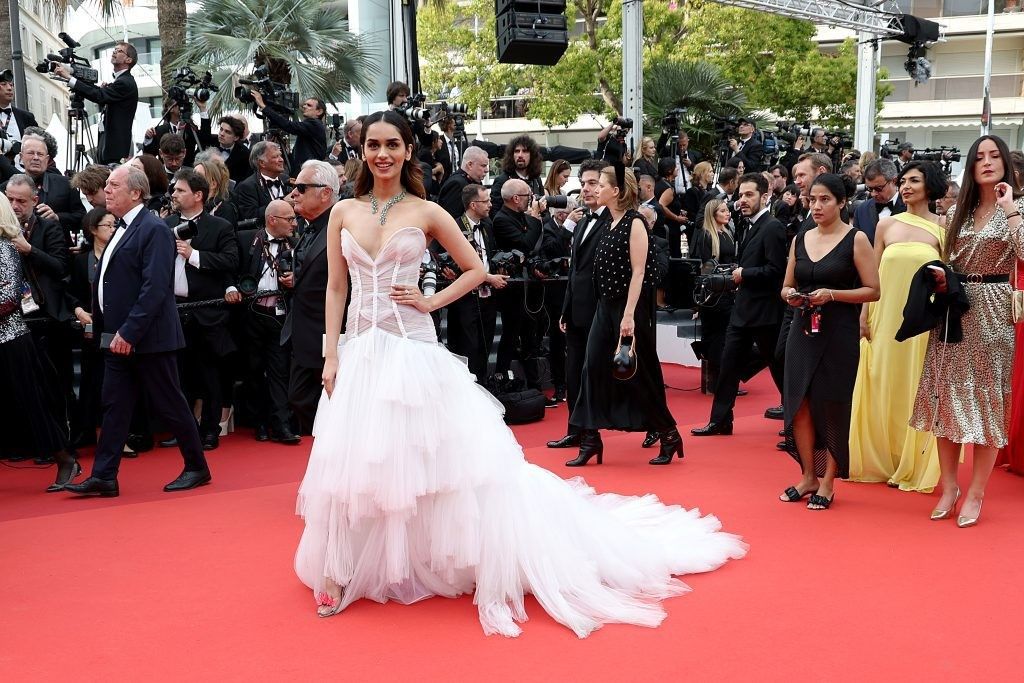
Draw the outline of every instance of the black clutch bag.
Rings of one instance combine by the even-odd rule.
[[[612,363],[613,368],[612,372],[614,378],[623,381],[632,379],[635,376],[637,368],[637,359],[635,353],[635,337],[628,337],[624,338],[620,335],[618,340],[617,351],[613,356]]]

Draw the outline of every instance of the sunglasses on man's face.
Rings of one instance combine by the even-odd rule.
[[[329,187],[325,184],[305,183],[295,183],[292,187],[296,190],[301,194],[305,193],[307,189],[314,188],[324,188]]]

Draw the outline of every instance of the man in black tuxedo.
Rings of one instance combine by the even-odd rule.
[[[169,178],[173,178],[182,168],[191,168],[191,165],[186,165],[185,161],[188,155],[186,144],[184,139],[179,133],[166,133],[161,140],[158,152],[158,156],[163,164],[165,172]]]
[[[251,413],[257,417],[254,438],[258,441],[270,440],[290,445],[298,444],[302,439],[292,431],[292,413],[288,401],[290,346],[281,342],[281,333],[288,310],[287,297],[279,295],[259,297],[246,307],[244,321],[246,340],[247,396],[250,400]],[[238,232],[238,239],[241,251],[239,278],[248,278],[256,287],[256,291],[288,291],[294,287],[294,259],[296,216],[292,205],[284,200],[274,200],[266,207],[265,228]],[[226,298],[229,303],[241,303],[242,297],[237,288],[231,287]]]
[[[55,75],[67,79],[70,90],[101,106],[101,131],[98,138],[96,159],[100,164],[118,163],[132,156],[135,150],[132,129],[139,99],[137,84],[130,71],[138,61],[137,49],[129,43],[120,42],[115,44],[111,59],[114,72],[113,81],[100,87],[74,78],[68,65],[58,64],[54,70]]]
[[[343,130],[343,138],[335,143],[328,155],[328,161],[346,161],[349,159],[362,159],[362,153],[360,145],[360,140],[362,125],[361,117],[349,119],[344,125]]]
[[[20,141],[26,129],[31,126],[36,127],[38,125],[33,114],[27,110],[18,108],[13,106],[15,92],[13,74],[10,69],[0,72],[0,138],[15,141]]]
[[[174,291],[176,302],[183,303],[221,299],[232,284],[239,264],[238,244],[232,225],[227,221],[204,211],[210,187],[205,177],[190,170],[182,170],[175,175],[172,193],[173,214],[165,220],[175,234]],[[204,450],[213,450],[219,446],[221,411],[224,404],[222,374],[227,357],[237,349],[229,331],[229,311],[221,306],[205,306],[182,311],[181,316],[186,345],[183,361],[183,372],[190,401],[202,399],[200,433]]]
[[[597,298],[593,280],[593,266],[596,246],[601,236],[610,226],[610,216],[605,208],[597,203],[598,182],[602,171],[609,163],[603,160],[587,160],[580,165],[581,199],[590,212],[585,218],[573,227],[572,253],[566,291],[559,324],[566,337],[566,370],[568,414],[570,417],[579,395],[587,340],[596,311]],[[569,423],[566,437],[546,443],[549,448],[570,448],[578,446],[580,442],[579,430]]]
[[[676,163],[676,174],[674,180],[674,190],[681,198],[692,185],[692,172],[695,165],[701,158],[700,153],[689,148],[689,139],[686,130],[679,130],[675,149],[668,145],[669,137],[667,132],[663,131],[657,145],[660,158],[673,158]]]
[[[218,121],[218,131],[216,135],[211,134],[211,120],[207,111],[207,103],[197,102],[197,107],[200,112],[200,123],[198,133],[199,144],[205,149],[212,148],[217,150],[228,169],[231,180],[240,183],[253,173],[253,168],[250,164],[250,149],[244,144],[246,129],[246,123],[236,116],[222,116]]]
[[[170,133],[176,133],[182,137],[185,148],[185,155],[180,166],[193,167],[199,142],[196,128],[192,122],[181,119],[179,106],[176,101],[169,99],[164,102],[165,121],[154,127],[149,128],[145,133],[142,149],[143,153],[159,156],[164,136]]]
[[[708,436],[733,433],[733,410],[742,373],[749,365],[748,361],[754,342],[762,360],[770,369],[774,381],[781,394],[783,382],[783,363],[774,354],[784,307],[779,297],[787,263],[785,227],[768,211],[769,185],[762,173],[748,173],[741,177],[737,205],[741,214],[749,221],[750,226],[739,246],[738,265],[731,277],[738,288],[725,338],[720,371],[709,423],[704,427],[691,429],[694,436]]]
[[[235,200],[239,221],[250,219],[263,220],[267,206],[272,200],[285,198],[290,193],[289,178],[285,170],[284,158],[280,146],[275,142],[261,141],[253,145],[250,155],[251,166],[256,171],[235,186]]]
[[[550,208],[550,215],[543,223],[542,237],[535,255],[546,265],[561,259],[561,264],[548,272],[535,269],[532,276],[545,282],[542,287],[543,305],[547,320],[539,320],[541,328],[539,336],[543,336],[543,327],[547,328],[549,358],[554,394],[547,404],[550,408],[567,399],[565,334],[558,323],[564,301],[567,286],[564,278],[558,279],[567,273],[567,262],[571,254],[573,234],[565,225],[570,215],[582,219],[582,211],[576,211],[575,200],[568,198],[566,207]]]
[[[737,128],[738,138],[730,138],[729,147],[732,153],[731,159],[743,160],[745,173],[753,172],[762,170],[762,166],[764,153],[762,144],[755,134],[755,126],[752,120],[745,118],[739,118]]]
[[[275,106],[267,107],[261,94],[257,91],[250,90],[259,110],[263,112],[272,127],[280,129],[295,136],[289,167],[296,174],[307,160],[325,160],[327,156],[327,134],[324,119],[326,112],[326,104],[318,98],[307,98],[301,106],[303,116],[297,121],[292,120],[288,114]]]
[[[106,355],[102,398],[104,414],[91,477],[65,488],[70,493],[113,497],[119,495],[117,474],[134,407],[144,391],[149,408],[176,436],[185,466],[178,477],[163,488],[169,492],[194,488],[210,482],[211,478],[194,417],[179,386],[177,354],[185,343],[174,300],[174,237],[166,224],[145,208],[150,186],[143,171],[124,165],[111,172],[106,189],[106,208],[119,220],[113,237],[105,250],[94,283],[93,330],[109,339],[109,351]]]
[[[46,141],[40,136],[29,134],[23,137],[21,156],[26,175],[30,176],[36,185],[38,203],[35,210],[42,218],[59,222],[63,229],[70,233],[80,229],[85,210],[78,192],[72,189],[67,178],[56,170],[48,170],[51,157],[48,151]]]
[[[281,333],[281,344],[291,343],[292,355],[289,385],[289,402],[301,434],[311,434],[321,390],[324,359],[323,341],[326,330],[324,305],[328,276],[326,228],[331,210],[336,201],[339,188],[338,176],[328,162],[311,160],[306,162],[296,178],[294,188],[288,198],[295,211],[307,224],[295,251],[295,276],[290,308]]]
[[[504,289],[507,285],[507,275],[488,272],[484,283],[475,290],[448,305],[447,310],[448,347],[450,352],[467,357],[469,370],[476,376],[477,382],[482,385],[486,382],[488,363],[496,326],[496,310],[494,291]],[[465,212],[457,218],[458,225],[483,262],[485,269],[489,271],[489,259],[497,250],[489,215],[490,199],[488,190],[479,184],[468,184],[463,188],[461,197]],[[446,268],[440,274],[451,282],[458,277],[458,273]]]
[[[441,148],[435,153],[435,157],[442,166],[443,174],[439,182],[441,186],[452,176],[454,170],[460,168],[463,151],[462,145],[454,139],[455,123],[455,116],[449,116],[441,120],[439,125],[441,132]]]
[[[462,157],[461,168],[450,176],[443,184],[439,192],[437,201],[453,218],[457,219],[464,213],[463,190],[471,184],[480,184],[486,176],[488,168],[488,158],[486,152],[478,147],[471,146],[466,149]]]
[[[504,184],[511,179],[518,179],[524,181],[528,186],[529,192],[538,197],[545,196],[541,175],[543,170],[543,160],[540,149],[535,141],[529,135],[520,135],[512,139],[504,149],[504,155],[502,161],[502,173],[496,178],[491,186],[491,218],[494,219],[497,213],[504,205],[504,199],[502,189]]]
[[[513,178],[504,183],[501,192],[503,205],[494,215],[492,221],[496,248],[499,252],[516,250],[523,254],[524,259],[529,258],[539,245],[543,225],[539,219],[542,208],[539,203],[533,201],[533,192],[524,180]],[[497,353],[496,372],[503,373],[509,371],[513,359],[518,357],[520,361],[532,356],[535,350],[534,331],[526,314],[522,289],[518,286],[495,292],[496,304],[501,315],[502,327]],[[502,273],[513,276],[518,273]],[[527,378],[528,383],[535,378]]]
[[[872,200],[859,203],[853,218],[853,226],[864,232],[873,244],[877,224],[880,218],[904,212],[906,207],[898,192],[895,181],[897,174],[896,164],[888,159],[877,159],[867,164],[864,170],[864,182]]]

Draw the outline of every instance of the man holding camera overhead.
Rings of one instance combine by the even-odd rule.
[[[298,444],[302,439],[291,430],[292,413],[288,403],[290,345],[281,343],[281,332],[287,313],[287,298],[281,295],[257,297],[247,308],[245,318],[247,389],[245,393],[256,419],[254,438],[258,441],[270,440],[290,445]],[[290,291],[294,285],[294,261],[296,214],[291,204],[284,200],[274,200],[265,208],[265,228],[238,232],[238,239],[241,252],[238,287],[230,287],[225,299],[230,303],[239,303],[243,300],[239,287],[247,294],[254,292]]]
[[[176,213],[165,219],[175,235],[174,293],[178,304],[225,298],[227,289],[232,284],[239,260],[238,244],[231,223],[206,213],[204,209],[209,193],[209,185],[205,177],[190,170],[181,170],[174,176],[172,203]],[[190,404],[198,397],[203,402],[200,434],[204,451],[218,447],[223,400],[221,374],[225,357],[236,349],[228,330],[228,310],[220,306],[202,306],[180,312],[186,343],[183,361],[183,372]]]
[[[118,163],[134,154],[132,127],[138,103],[138,89],[131,70],[138,60],[137,49],[129,43],[121,42],[115,44],[111,57],[114,72],[112,82],[100,86],[75,78],[71,68],[65,64],[57,64],[52,72],[59,77],[66,79],[72,92],[100,105],[101,115],[101,130],[99,134],[95,161],[102,164]],[[78,46],[64,34],[62,38],[73,48]]]
[[[324,102],[317,98],[307,98],[301,106],[302,119],[294,122],[279,106],[268,106],[262,94],[256,90],[250,90],[258,111],[263,113],[272,128],[278,129],[295,136],[289,168],[296,174],[307,160],[325,160],[327,156],[326,128],[324,121],[326,106]]]

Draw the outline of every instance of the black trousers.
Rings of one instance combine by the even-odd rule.
[[[488,374],[488,361],[494,338],[497,311],[494,295],[482,298],[474,291],[450,304],[447,308],[447,347],[453,353],[464,356],[468,359],[469,370],[474,374],[481,385],[485,384]]]
[[[299,432],[304,435],[311,435],[322,388],[323,363],[315,367],[309,367],[297,364],[293,358],[291,362],[288,393],[288,401],[294,416]]]
[[[47,391],[52,395],[49,401],[54,407],[54,419],[65,429],[69,423],[70,409],[75,403],[71,329],[69,325],[50,318],[40,318],[31,316],[25,320],[47,375],[43,379],[47,385]]]
[[[512,361],[516,359],[521,361],[536,354],[536,326],[533,319],[529,317],[526,311],[524,299],[524,283],[511,283],[508,287],[493,294],[498,311],[501,315],[502,329],[498,344],[496,362],[496,372],[502,373],[510,369]]]
[[[566,353],[567,415],[571,416],[580,395],[587,345],[590,329],[590,324],[585,328],[575,326],[571,322],[567,322],[565,335]],[[574,434],[579,433],[579,429],[570,423],[566,434]]]
[[[707,388],[708,393],[714,393],[721,370],[722,360],[725,344],[725,340],[731,314],[731,306],[726,306],[721,309],[712,309],[702,308],[699,313],[701,324],[701,340],[703,344],[703,354],[707,364],[708,377]]]
[[[201,471],[208,468],[196,423],[179,383],[177,351],[144,354],[134,353],[126,356],[106,352],[102,394],[104,412],[101,431],[96,451],[92,475],[100,479],[109,480],[116,479],[133,412],[141,396],[145,395],[149,409],[171,432],[177,440],[186,471]]]
[[[246,356],[246,398],[250,402],[249,411],[254,417],[257,425],[263,425],[274,431],[281,431],[286,427],[291,430],[292,413],[289,404],[290,347],[279,342],[285,316],[276,316],[269,310],[254,307],[247,315],[245,320]]]
[[[102,389],[105,359],[105,354],[96,347],[94,340],[84,340],[80,354],[81,372],[79,390],[72,421],[72,439],[84,438],[89,443],[95,438],[96,429],[102,419]]]
[[[186,339],[186,347],[183,352],[183,367],[186,393],[190,406],[197,399],[201,399],[202,405],[200,428],[201,436],[219,435],[220,431],[221,410],[223,405],[223,381],[222,374],[227,361],[225,356],[218,355],[209,342],[204,328],[193,319],[183,320],[183,327]]]
[[[729,325],[726,331],[719,375],[710,418],[711,423],[730,423],[733,419],[733,410],[741,378],[750,364],[750,356],[755,342],[764,363],[769,367],[774,382],[781,393],[783,385],[783,362],[776,357],[775,350],[779,327],[775,325],[744,327]]]
[[[565,391],[567,387],[567,347],[566,336],[559,327],[559,318],[566,291],[566,284],[562,282],[551,282],[544,285],[544,304],[547,314],[547,333],[549,341],[549,349],[552,380],[556,391]]]

